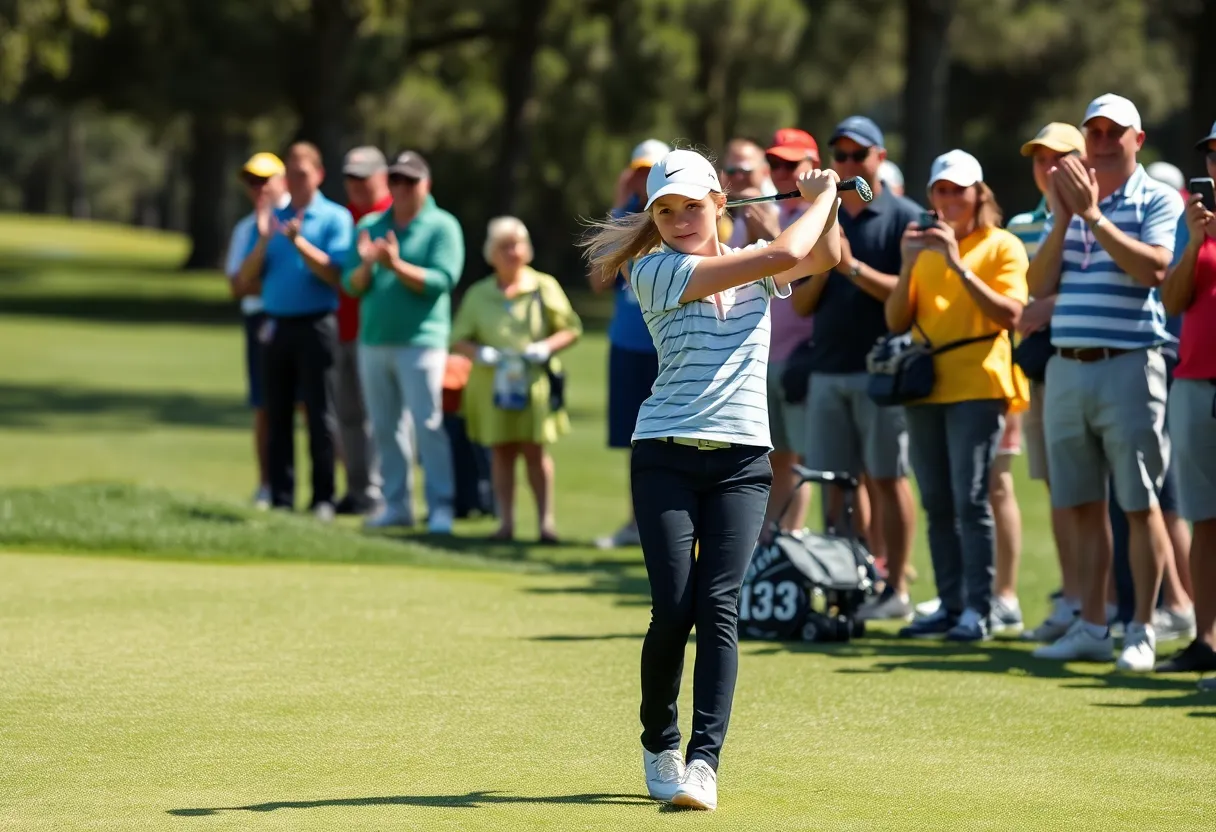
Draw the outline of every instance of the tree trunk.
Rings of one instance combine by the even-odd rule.
[[[74,219],[87,219],[90,215],[90,209],[84,177],[86,151],[84,131],[78,114],[72,109],[67,109],[64,120],[65,174],[65,207],[69,216]]]
[[[919,183],[927,182],[933,158],[945,149],[946,139],[945,135],[950,57],[948,31],[957,0],[905,0],[906,27],[905,86],[903,101],[903,124],[906,146],[904,172],[911,193],[918,193]]]
[[[228,163],[228,137],[222,117],[214,113],[199,112],[194,115],[191,125],[192,146],[188,164],[188,175],[190,186],[188,225],[191,238],[191,251],[183,269],[213,269],[220,266],[224,251],[225,237],[223,222],[225,190],[231,176]]]
[[[296,111],[300,119],[296,139],[313,143],[320,149],[326,172],[322,193],[340,203],[346,202],[341,170],[348,113],[353,100],[349,90],[349,69],[360,20],[350,14],[345,0],[313,0],[311,7],[312,24],[308,47],[300,52],[293,76],[297,82],[292,92]]]
[[[534,85],[534,59],[540,45],[541,27],[551,0],[519,0],[517,12],[517,24],[509,45],[505,50],[503,68],[505,108],[495,172],[496,180],[491,187],[489,203],[492,216],[515,213],[519,171],[525,156],[528,108]]]
[[[1201,12],[1192,24],[1192,39],[1190,94],[1188,126],[1188,146],[1199,138],[1208,135],[1216,118],[1216,74],[1212,67],[1211,44],[1216,43],[1216,0],[1205,0]],[[1187,165],[1188,173],[1199,176],[1207,176],[1203,162],[1191,151],[1184,158],[1195,159],[1193,165]]]

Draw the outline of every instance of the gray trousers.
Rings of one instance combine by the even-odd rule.
[[[986,617],[990,612],[995,555],[994,517],[988,500],[990,471],[1003,430],[1006,404],[1003,400],[975,400],[944,404],[906,405],[910,456],[928,523],[928,540],[938,594],[946,611],[956,615],[969,608]]]
[[[358,341],[352,341],[338,344],[334,373],[334,400],[340,441],[346,470],[347,493],[378,500],[381,484],[378,455],[372,440],[372,430],[365,403],[358,365]]]

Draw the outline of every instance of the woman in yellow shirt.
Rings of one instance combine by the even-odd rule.
[[[934,356],[935,386],[929,396],[906,406],[911,461],[927,517],[929,544],[941,606],[935,613],[906,627],[900,634],[916,638],[943,635],[958,642],[988,639],[992,612],[995,547],[993,512],[989,500],[990,474],[1009,410],[1021,408],[1027,396],[1025,379],[1014,369],[1009,331],[1016,326],[1028,297],[1026,253],[1018,238],[999,227],[1002,215],[975,157],[955,149],[936,158],[931,169],[929,197],[938,221],[926,227],[911,224],[902,239],[903,263],[896,286],[884,307],[891,332],[913,331],[913,338],[939,348],[963,339],[990,337]]]
[[[532,248],[526,226],[515,217],[500,217],[490,221],[484,253],[495,272],[468,288],[453,323],[451,335],[453,350],[475,361],[460,403],[470,440],[491,449],[491,477],[501,525],[493,538],[506,541],[514,538],[514,500],[516,459],[522,456],[537,505],[541,543],[557,543],[554,510],[554,464],[545,447],[570,430],[569,419],[563,406],[551,407],[551,378],[562,373],[555,355],[575,342],[582,335],[582,324],[556,278],[530,268]]]

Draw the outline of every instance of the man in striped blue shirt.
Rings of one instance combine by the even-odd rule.
[[[1171,341],[1158,291],[1172,257],[1175,228],[1183,207],[1179,192],[1149,177],[1135,158],[1145,139],[1140,116],[1132,101],[1109,93],[1090,103],[1084,121],[1087,163],[1067,155],[1050,171],[1048,197],[1054,209],[1027,277],[1033,296],[1059,294],[1051,323],[1056,355],[1049,361],[1046,379],[1045,423],[1053,507],[1068,510],[1072,539],[1077,541],[1083,592],[1081,617],[1059,641],[1035,650],[1035,656],[1060,660],[1110,660],[1114,651],[1105,608],[1111,556],[1107,516],[1107,476],[1113,474],[1116,496],[1129,520],[1133,573],[1136,586],[1136,615],[1126,630],[1117,666],[1126,671],[1151,672],[1156,658],[1152,616],[1170,546],[1157,496],[1168,460],[1169,446],[1165,433],[1166,369],[1160,346]]]

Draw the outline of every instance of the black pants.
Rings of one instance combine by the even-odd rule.
[[[297,399],[304,404],[307,416],[312,473],[312,495],[310,506],[334,501],[335,481],[335,437],[337,422],[331,395],[337,340],[336,318],[332,313],[295,317],[274,317],[267,322],[271,329],[268,339],[264,337],[262,350],[264,397],[268,423],[268,464],[272,507],[293,509],[295,501],[295,467],[294,416]]]
[[[632,453],[632,498],[652,595],[652,616],[641,655],[641,744],[652,753],[679,748],[681,740],[677,720],[677,703],[687,641],[695,625],[697,645],[694,675],[692,732],[685,760],[702,759],[716,770],[729,719],[737,671],[737,603],[742,581],[762,528],[773,476],[766,448],[744,446],[706,451],[656,440],[639,440]]]

